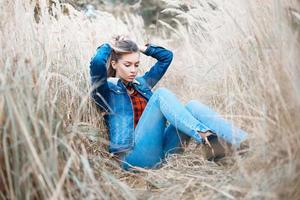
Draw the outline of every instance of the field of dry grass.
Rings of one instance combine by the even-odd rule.
[[[172,12],[175,16],[173,21],[178,24],[176,29],[160,19],[153,35],[146,32],[141,17],[130,13],[118,13],[122,18],[116,18],[108,12],[98,11],[96,18],[89,18],[69,5],[54,4],[49,15],[46,0],[40,0],[38,24],[34,15],[34,2],[27,0],[1,1],[0,6],[0,194],[1,199],[174,199],[300,199],[300,175],[300,48],[300,2],[296,0],[284,0],[249,1],[243,0],[223,1],[187,0],[181,1],[191,10],[185,11],[179,9],[179,1],[167,1],[169,7],[162,12]],[[233,155],[218,164],[204,160],[199,147],[192,143],[184,154],[170,156],[162,168],[154,170],[139,169],[139,173],[131,173],[123,171],[107,152],[107,136],[103,120],[89,96],[90,85],[89,76],[89,62],[97,47],[115,34],[128,34],[140,44],[149,42],[170,48],[174,53],[174,60],[168,72],[159,85],[169,88],[176,93],[183,103],[194,98],[211,106],[225,117],[249,132],[250,147],[245,155]],[[147,69],[155,60],[142,56],[141,73]],[[64,14],[62,8],[67,9],[69,14]]]

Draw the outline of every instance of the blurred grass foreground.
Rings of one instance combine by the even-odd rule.
[[[235,0],[229,1],[213,0],[152,1],[154,7],[163,2],[164,7],[156,16],[155,20],[148,21],[146,25],[139,11],[146,1],[100,7],[89,12],[76,9],[74,3],[40,0],[1,0],[0,5],[0,194],[1,199],[174,199],[300,199],[300,45],[300,2],[296,0],[270,0],[258,1]],[[250,133],[250,148],[244,156],[234,154],[218,164],[204,160],[201,150],[192,143],[184,154],[170,156],[162,168],[154,170],[138,169],[138,173],[123,172],[107,151],[107,134],[102,117],[89,97],[90,86],[89,75],[89,62],[97,47],[115,34],[128,34],[140,44],[149,42],[168,47],[174,52],[174,61],[160,85],[172,89],[184,103],[191,99],[196,99],[211,106],[225,117]],[[148,69],[155,60],[142,56],[141,73]]]

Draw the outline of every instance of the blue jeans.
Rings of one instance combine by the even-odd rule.
[[[174,153],[181,149],[184,142],[190,138],[192,138],[201,143],[202,139],[198,132],[199,131],[203,132],[210,131],[217,134],[217,136],[223,139],[227,142],[234,145],[238,145],[247,138],[247,133],[240,129],[234,126],[208,107],[195,100],[190,101],[186,106],[183,106],[172,92],[164,88],[158,88],[149,100],[145,109],[139,121],[135,130],[135,144],[133,149],[120,155],[123,168],[127,170],[132,166],[147,168],[153,168],[161,164],[167,153]]]

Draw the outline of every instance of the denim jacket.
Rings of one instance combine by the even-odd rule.
[[[92,58],[90,64],[90,71],[92,86],[92,96],[99,108],[107,113],[104,117],[109,130],[109,137],[110,141],[109,150],[112,153],[123,152],[132,149],[134,145],[134,119],[132,103],[124,84],[119,78],[112,78],[114,77],[107,78],[107,62],[112,50],[108,43],[106,43],[97,48],[96,54]],[[152,93],[151,89],[155,86],[165,73],[173,58],[173,53],[170,51],[162,47],[153,45],[149,45],[143,54],[157,59],[157,62],[144,74],[135,78],[133,82],[133,87],[148,100],[151,97]]]

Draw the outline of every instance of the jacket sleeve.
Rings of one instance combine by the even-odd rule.
[[[109,93],[108,85],[107,80],[107,73],[106,64],[112,50],[108,43],[106,43],[97,48],[96,54],[95,54],[92,58],[90,62],[90,74],[91,78],[92,90],[91,94],[93,98],[98,106],[102,111],[108,111],[108,106],[107,101]]]
[[[152,89],[163,76],[167,70],[173,58],[173,54],[171,51],[159,46],[151,45],[150,43],[144,53],[145,55],[150,56],[158,60],[157,61],[152,67],[151,67],[149,71],[148,71],[142,76],[146,81],[148,85],[149,85]]]

